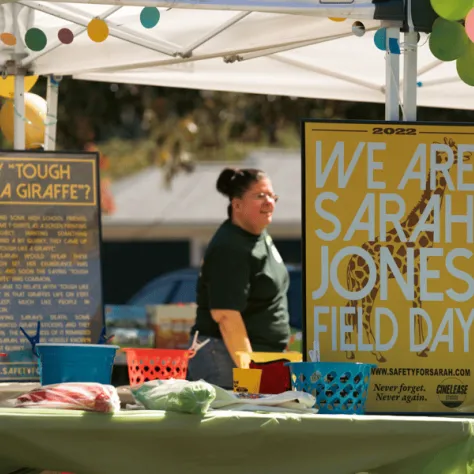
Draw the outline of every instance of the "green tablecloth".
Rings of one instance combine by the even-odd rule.
[[[465,419],[413,417],[291,415],[217,411],[210,413],[202,418],[196,416],[147,411],[131,411],[110,415],[54,410],[0,409],[0,474],[11,472],[12,468],[26,467],[73,472],[79,474],[145,474],[149,473],[190,474],[273,474],[306,473],[351,474],[359,472],[390,474],[467,474],[474,455],[472,444],[472,421]]]

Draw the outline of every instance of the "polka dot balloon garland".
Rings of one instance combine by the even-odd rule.
[[[430,50],[435,57],[442,61],[456,61],[457,71],[461,80],[470,86],[474,86],[474,0],[430,0],[433,9],[439,17],[434,22],[429,41]],[[107,24],[103,19],[93,18],[87,26],[87,34],[91,41],[98,43],[104,42],[109,37],[109,29]],[[24,39],[26,45],[31,51],[38,52],[43,50],[47,45],[47,36],[40,28],[32,27],[26,33]],[[140,24],[147,29],[153,28],[160,22],[160,13],[157,7],[144,7],[140,13]],[[68,28],[63,28],[58,31],[57,37],[62,44],[68,45],[74,42],[74,33]],[[385,50],[386,29],[382,28],[375,33],[374,41],[377,48]],[[7,46],[12,47],[16,45],[17,39],[14,35],[8,32],[2,32],[0,36],[0,42]],[[362,36],[366,31],[354,24],[353,31],[358,36]],[[392,53],[400,54],[396,45],[389,45]],[[345,21],[345,18],[329,18],[335,22]]]
[[[27,47],[33,51],[38,52],[42,50],[46,47],[47,43],[47,38],[44,32],[37,28],[30,28],[25,35],[25,43]]]
[[[107,24],[104,20],[96,18],[90,21],[87,27],[87,33],[90,39],[96,43],[100,43],[106,40],[109,34],[109,29]]]
[[[430,0],[433,9],[439,17],[435,21],[433,25],[429,43],[432,54],[441,61],[456,61],[456,67],[458,75],[463,82],[474,87],[474,0]]]
[[[109,28],[107,22],[99,18],[94,18],[87,24],[87,34],[90,40],[96,43],[102,43],[109,37]],[[41,29],[34,27],[26,31],[24,39],[26,47],[35,52],[41,52],[47,45],[47,36]],[[139,19],[141,26],[147,29],[151,29],[157,26],[160,20],[160,13],[157,7],[145,7],[141,10]],[[61,28],[56,35],[61,44],[68,45],[74,42],[74,33],[68,28]],[[17,38],[12,34],[8,32],[0,33],[0,42],[7,46],[15,46],[17,42]]]
[[[72,43],[74,39],[74,35],[72,31],[67,28],[63,28],[58,31],[58,39],[62,44],[66,44],[67,45]]]
[[[15,46],[16,44],[16,38],[13,34],[9,33],[3,33],[0,35],[0,39],[4,45],[5,44],[7,46]]]
[[[158,23],[160,19],[160,13],[158,9],[154,7],[146,7],[141,10],[140,19],[141,25],[145,28],[150,29],[155,27]]]

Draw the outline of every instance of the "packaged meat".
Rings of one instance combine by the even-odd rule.
[[[46,408],[90,411],[104,413],[114,413],[120,410],[120,400],[116,388],[110,385],[105,385],[97,383],[61,383],[61,384],[42,386],[17,397],[15,403],[15,407],[22,408]]]

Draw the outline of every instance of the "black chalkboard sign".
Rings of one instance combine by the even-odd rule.
[[[27,381],[38,380],[37,360],[33,354],[31,344],[19,328],[24,329],[29,336],[34,336],[40,322],[40,343],[97,343],[104,325],[100,253],[101,239],[98,155],[94,153],[23,152],[0,152],[0,381]]]

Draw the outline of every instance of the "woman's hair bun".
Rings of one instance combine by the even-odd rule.
[[[236,176],[242,172],[236,168],[225,168],[220,174],[217,180],[216,187],[219,192],[227,197],[232,198],[234,193],[234,189],[233,182]]]

